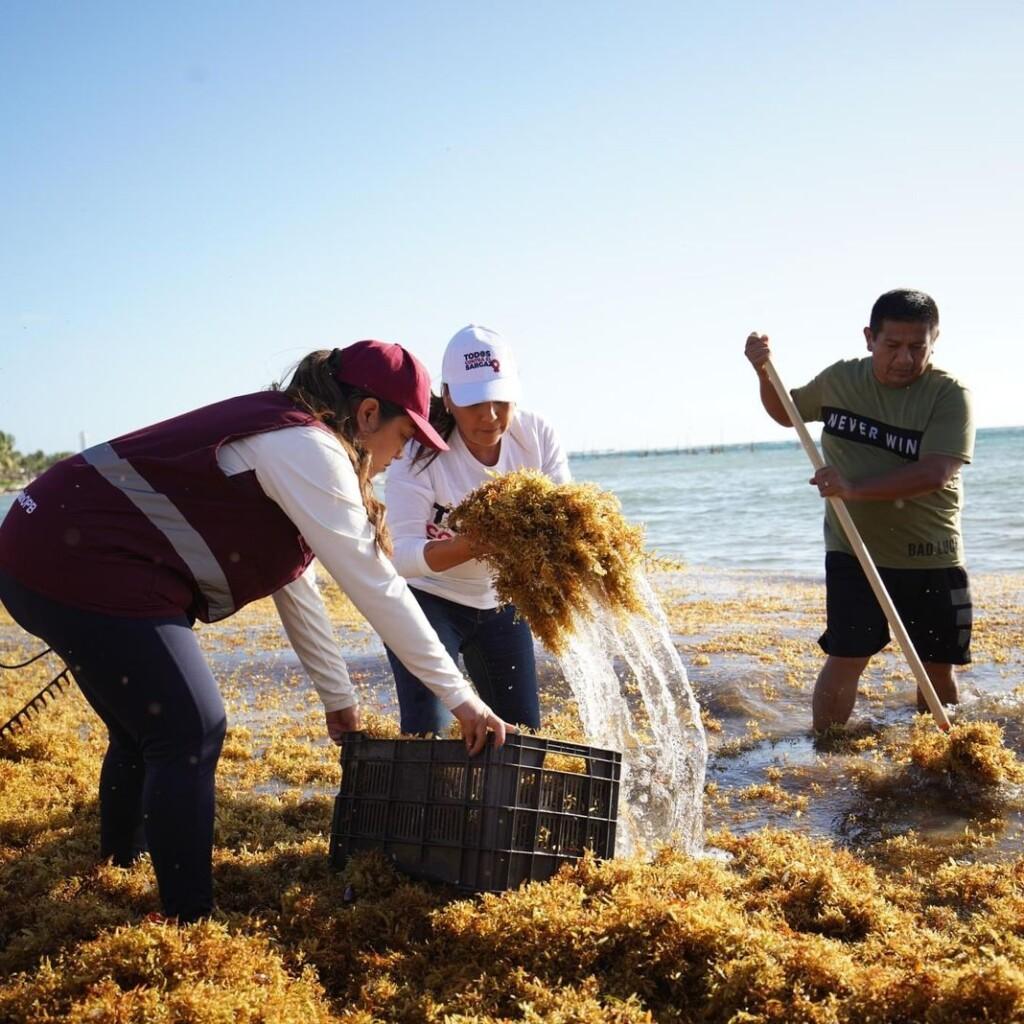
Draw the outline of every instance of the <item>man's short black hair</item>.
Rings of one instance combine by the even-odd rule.
[[[939,326],[939,314],[937,305],[933,299],[925,293],[917,290],[903,289],[895,289],[885,293],[878,298],[872,307],[869,326],[871,331],[876,334],[880,331],[885,320],[926,323],[933,332]]]

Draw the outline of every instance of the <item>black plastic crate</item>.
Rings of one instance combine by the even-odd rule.
[[[565,862],[578,860],[588,848],[601,858],[613,856],[622,756],[617,752],[541,737],[510,735],[500,749],[489,742],[484,751],[470,759],[461,740],[371,739],[357,733],[346,736],[341,754],[342,780],[335,804],[330,847],[331,865],[340,869],[356,851],[377,850],[390,857],[401,870],[415,877],[447,883],[465,891],[505,891],[529,880],[546,880]],[[564,770],[568,756],[582,772]]]

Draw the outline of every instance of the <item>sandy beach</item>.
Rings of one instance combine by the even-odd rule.
[[[441,888],[408,883],[375,859],[359,858],[339,877],[327,869],[327,840],[339,773],[337,751],[326,739],[317,697],[298,669],[269,602],[254,604],[226,623],[199,630],[228,704],[230,728],[219,771],[215,878],[219,908],[214,922],[181,930],[143,921],[157,906],[153,875],[145,859],[130,871],[97,864],[96,777],[105,742],[100,725],[74,687],[59,696],[22,731],[0,743],[0,783],[4,790],[0,854],[0,1021],[192,1019],[370,1021],[919,1020],[909,1009],[930,1006],[928,1020],[1017,1020],[1024,1014],[1021,829],[1024,806],[1019,787],[972,788],[923,771],[909,758],[914,725],[911,676],[895,652],[875,659],[849,731],[817,746],[809,735],[809,694],[816,670],[824,588],[808,577],[684,569],[657,575],[656,585],[702,708],[711,750],[704,807],[710,842],[732,858],[691,860],[666,849],[656,858],[580,864],[555,880],[502,896],[460,900]],[[974,664],[961,675],[965,700],[956,719],[1001,723],[1010,749],[1024,752],[1024,575],[976,577]],[[389,675],[378,640],[336,588],[324,592],[370,719],[393,712]],[[23,670],[0,672],[0,718],[5,720],[61,668],[52,655]],[[40,647],[5,620],[0,626],[0,660],[11,664]],[[543,659],[545,713],[563,708],[565,692],[553,661]],[[151,1011],[202,1004],[196,1016],[148,1016]]]

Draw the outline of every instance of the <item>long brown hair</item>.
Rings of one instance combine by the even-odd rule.
[[[370,454],[356,438],[355,414],[362,399],[373,398],[379,402],[382,421],[387,421],[406,412],[401,407],[359,388],[339,381],[335,375],[341,364],[341,351],[334,349],[312,351],[294,367],[287,385],[278,382],[272,385],[272,390],[280,390],[297,406],[317,418],[335,434],[348,455],[358,478],[363,505],[375,533],[375,543],[378,550],[390,557],[393,549],[391,536],[386,521],[384,504],[374,494],[370,473]]]
[[[446,408],[443,397],[431,394],[429,417],[430,425],[439,433],[443,440],[448,441],[456,426],[455,418]],[[441,454],[439,450],[430,448],[421,443],[417,443],[417,449],[411,463],[412,468],[422,463],[420,471],[424,470]],[[442,385],[443,391],[447,385]]]

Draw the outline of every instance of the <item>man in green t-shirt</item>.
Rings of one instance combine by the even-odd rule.
[[[805,386],[790,392],[804,421],[823,421],[821,445],[827,465],[810,479],[822,496],[844,499],[943,704],[959,701],[954,666],[970,662],[972,608],[961,535],[961,467],[973,457],[974,431],[969,393],[961,383],[930,363],[940,327],[936,303],[925,293],[900,289],[883,294],[874,305],[865,335],[869,357],[831,364]],[[815,731],[848,721],[856,699],[858,681],[871,656],[890,642],[887,621],[829,503],[825,520],[827,627],[819,642],[827,657],[815,685],[812,706]],[[776,423],[792,425],[762,366],[770,356],[768,337],[754,332],[746,340],[745,355],[759,374],[761,403]]]

